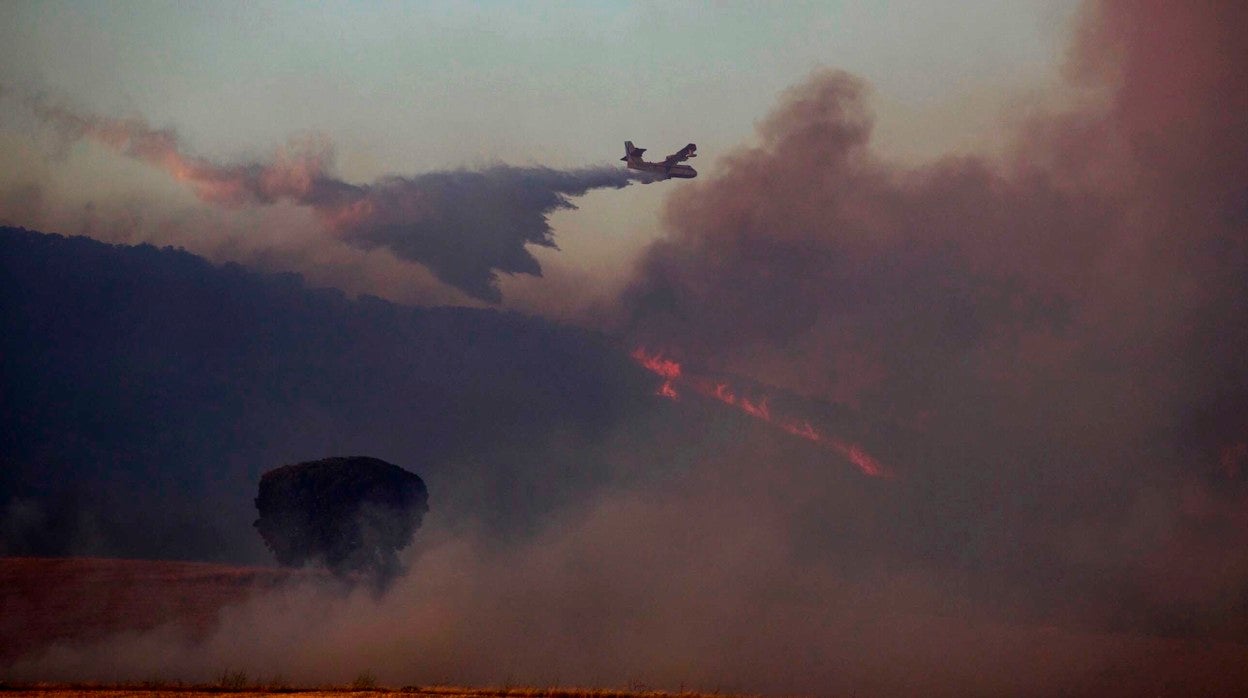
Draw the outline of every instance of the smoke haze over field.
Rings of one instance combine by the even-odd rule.
[[[15,678],[208,680],[228,666],[301,682],[344,681],[369,669],[384,683],[630,684],[675,688],[857,695],[1238,695],[1248,683],[1248,4],[1105,0],[1085,5],[1068,51],[1066,106],[1027,111],[999,156],[957,154],[904,166],[881,155],[872,139],[871,85],[849,72],[821,69],[784,93],[755,139],[675,189],[666,202],[662,237],[647,247],[625,291],[595,317],[625,343],[533,318],[465,310],[414,310],[308,290],[298,283],[206,268],[172,252],[78,249],[92,274],[68,275],[108,308],[143,332],[45,333],[77,295],[33,287],[30,314],[20,317],[56,354],[12,338],[9,353],[27,362],[10,382],[45,402],[47,421],[103,414],[99,438],[152,439],[115,461],[147,465],[198,447],[194,460],[206,502],[229,502],[229,486],[275,464],[382,444],[384,458],[410,464],[430,483],[431,513],[410,553],[410,571],[382,598],[300,586],[255,597],[225,611],[218,631],[201,644],[179,637],[175,628],[83,647],[56,647],[14,665]],[[48,112],[69,134],[97,140],[178,176],[205,201],[226,205],[286,201],[314,211],[324,229],[356,246],[384,247],[480,300],[497,300],[494,272],[536,273],[526,243],[553,244],[545,216],[592,187],[624,187],[620,171],[505,168],[384,179],[357,186],[328,174],[328,151],[317,144],[296,147],[256,166],[227,167],[188,156],[173,134],[140,123]],[[709,375],[736,375],[851,432],[890,467],[891,479],[869,477],[836,454],[692,390],[671,400],[653,395],[663,378],[630,364],[627,353],[641,345]],[[142,257],[135,269],[167,269],[171,284],[143,285],[141,303],[126,284],[153,275],[118,273],[107,296],[93,295],[95,278]],[[57,432],[23,450],[32,476],[55,465]],[[146,435],[149,415],[184,416],[190,425],[166,442]],[[201,325],[223,345],[201,380],[193,364]],[[135,407],[115,414],[77,401],[80,368],[90,397]],[[35,494],[7,504],[6,526],[30,520]],[[76,476],[107,481],[109,463],[84,457]],[[146,384],[181,386],[196,399],[131,392]],[[163,474],[153,492],[176,491],[181,474]],[[201,322],[180,327],[185,301]]]

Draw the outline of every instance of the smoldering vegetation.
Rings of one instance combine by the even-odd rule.
[[[357,456],[331,458],[283,466],[269,471],[261,477],[255,504],[260,517],[253,524],[281,565],[299,567],[309,564],[322,564],[344,580],[359,574],[381,592],[401,570],[397,554],[410,544],[428,509],[428,491],[419,476],[379,459]]]

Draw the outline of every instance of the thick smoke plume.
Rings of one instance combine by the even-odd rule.
[[[1209,10],[1143,2],[1107,2],[1088,7],[1068,71],[1078,86],[1108,95],[1097,107],[1030,117],[1007,158],[951,157],[917,168],[894,166],[873,152],[867,85],[843,72],[822,71],[789,92],[757,131],[761,144],[727,156],[714,174],[673,192],[665,215],[671,233],[651,249],[626,300],[626,327],[653,346],[665,346],[811,392],[869,404],[914,419],[971,389],[1027,391],[1042,374],[1071,369],[1092,372],[1089,362],[1107,359],[1129,343],[1133,355],[1103,376],[1144,375],[1142,360],[1179,370],[1208,363],[1185,357],[1179,365],[1163,365],[1215,316],[1241,311],[1244,229],[1248,222],[1245,115],[1248,90],[1242,38],[1231,30],[1243,11],[1226,3]],[[1227,340],[1202,336],[1191,346],[1225,354]]]
[[[925,434],[929,452],[904,463],[916,509],[940,513],[918,536],[941,531],[940,558],[992,586],[1011,587],[1046,613],[1090,617],[1069,601],[1101,584],[1117,587],[1118,599],[1100,604],[1101,621],[1173,634],[1242,626],[1248,570],[1224,561],[1243,555],[1248,484],[1241,466],[1248,437],[1248,361],[1248,60],[1248,7],[1241,3],[1180,3],[1110,0],[1085,7],[1067,68],[1070,107],[1022,113],[1016,138],[1002,157],[950,156],[916,168],[889,162],[872,149],[868,85],[851,74],[824,69],[788,92],[758,128],[758,145],[733,152],[697,181],[672,192],[665,212],[668,234],[648,250],[622,303],[621,331],[673,357],[847,403]]]
[[[368,184],[352,184],[333,176],[333,149],[326,139],[313,137],[291,142],[268,161],[226,166],[188,153],[173,130],[154,128],[141,118],[118,119],[82,114],[65,108],[36,104],[36,113],[68,139],[86,138],[164,170],[193,189],[197,197],[210,204],[233,206],[289,201],[311,208],[335,236],[361,249],[387,248],[400,258],[426,266],[437,278],[479,299],[496,303],[501,300],[496,273],[542,275],[539,263],[525,247],[530,244],[552,248],[556,246],[547,216],[556,210],[576,208],[570,199],[597,188],[619,188],[650,179],[616,167],[596,167],[568,170],[498,165],[479,171],[462,170],[384,177]]]

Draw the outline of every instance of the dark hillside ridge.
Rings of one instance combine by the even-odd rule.
[[[548,453],[547,441],[556,429],[564,440],[595,442],[601,432],[634,411],[650,409],[651,379],[606,337],[516,313],[460,308],[410,308],[367,296],[353,301],[335,289],[309,289],[298,275],[257,273],[233,264],[218,266],[178,249],[117,245],[14,228],[0,228],[0,506],[4,508],[0,555],[96,554],[135,557],[266,562],[269,558],[251,527],[255,487],[262,472],[281,464],[359,451],[410,465],[426,477],[445,509],[478,515],[500,530],[520,530],[537,515],[607,478],[595,458]]]
[[[835,454],[692,392],[673,402],[656,396],[659,381],[629,356],[631,349],[604,335],[515,313],[463,308],[412,308],[365,296],[355,301],[335,289],[309,289],[298,275],[258,273],[233,264],[215,265],[179,249],[111,245],[88,239],[0,227],[0,555],[71,555],[272,564],[274,558],[256,533],[254,499],[262,473],[282,465],[346,454],[367,454],[418,473],[430,492],[428,524],[471,528],[500,544],[532,534],[571,507],[590,505],[605,488],[640,487],[657,497],[696,467],[718,473],[710,486],[768,490],[776,459],[813,479],[802,494],[811,504],[792,525],[817,532],[804,554],[858,556],[864,546],[947,548],[947,538],[925,534],[940,511],[917,508],[896,482],[875,481]],[[794,404],[894,463],[914,461],[897,431],[871,424],[843,409],[757,386],[781,404]]]

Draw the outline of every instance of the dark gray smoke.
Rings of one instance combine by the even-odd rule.
[[[758,128],[757,144],[729,155],[713,173],[673,192],[667,206],[668,234],[647,251],[622,304],[622,330],[675,356],[861,407],[912,426],[930,439],[930,451],[900,463],[900,489],[914,498],[896,533],[918,553],[971,575],[1003,606],[1158,633],[1243,632],[1248,568],[1226,562],[1242,558],[1248,463],[1248,222],[1248,79],[1247,4],[1109,0],[1087,4],[1067,69],[1082,97],[1077,108],[1029,115],[1003,157],[950,156],[916,167],[889,162],[873,146],[868,84],[842,71],[822,70],[788,92]]]
[[[141,119],[115,119],[78,113],[68,109],[36,104],[36,113],[68,139],[90,138],[123,154],[161,168],[191,187],[202,201],[222,205],[269,204],[285,200],[310,207],[333,234],[352,245],[367,249],[385,247],[402,259],[426,266],[437,278],[483,301],[500,302],[497,273],[541,276],[541,266],[525,246],[556,247],[547,218],[555,210],[576,208],[570,198],[598,188],[622,188],[635,181],[649,182],[652,178],[615,167],[593,167],[568,170],[500,165],[477,171],[434,172],[407,177],[389,176],[363,186],[346,182],[332,175],[333,149],[325,139],[311,138],[289,144],[266,162],[225,166],[187,153],[174,130],[154,128]]]
[[[263,474],[255,502],[260,516],[254,525],[279,562],[287,566],[321,563],[341,578],[361,573],[381,590],[401,571],[397,553],[408,546],[428,509],[426,486],[419,476],[379,459],[364,457],[339,457],[284,466]]]

